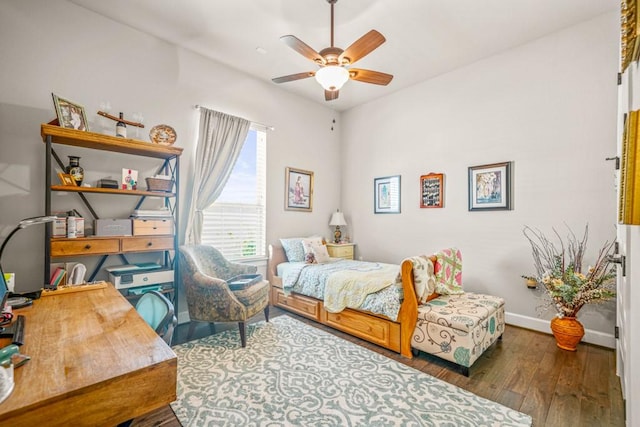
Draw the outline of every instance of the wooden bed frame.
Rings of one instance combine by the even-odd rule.
[[[398,320],[394,322],[385,316],[348,308],[338,313],[329,313],[324,308],[323,301],[315,298],[292,293],[288,297],[284,295],[281,277],[277,277],[277,265],[288,260],[282,246],[268,245],[269,255],[267,277],[271,286],[270,299],[271,304],[347,333],[396,352],[409,359],[413,357],[411,350],[411,341],[417,320],[417,298],[415,293],[412,268],[412,262],[404,261],[401,266],[404,299],[401,304]]]

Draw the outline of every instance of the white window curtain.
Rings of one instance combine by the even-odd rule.
[[[189,244],[200,244],[203,221],[203,210],[210,206],[218,198],[229,178],[248,133],[251,124],[248,120],[200,107],[200,117],[199,134],[195,157],[195,169],[190,211],[187,220],[186,239]]]

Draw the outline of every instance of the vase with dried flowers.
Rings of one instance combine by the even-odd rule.
[[[599,251],[594,264],[583,273],[583,259],[585,255],[588,236],[588,225],[586,225],[583,237],[579,239],[570,228],[567,238],[563,240],[559,233],[553,228],[553,233],[559,242],[558,246],[540,231],[527,226],[522,230],[530,244],[536,272],[536,276],[524,275],[524,279],[537,281],[547,301],[539,308],[546,309],[553,306],[558,314],[551,322],[551,328],[558,345],[562,349],[575,351],[584,334],[584,328],[576,318],[581,308],[586,304],[601,303],[615,298],[615,267],[611,266],[608,260],[613,251],[614,243],[605,242]]]

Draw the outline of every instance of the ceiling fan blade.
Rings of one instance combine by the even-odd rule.
[[[386,40],[382,34],[375,30],[371,30],[351,45],[341,54],[339,59],[341,64],[346,65],[354,63],[368,54],[385,42]]]
[[[393,78],[393,75],[388,74],[376,71],[361,69],[355,69],[351,68],[353,69],[348,69],[350,79],[366,83],[381,85],[386,85],[390,83]]]
[[[280,40],[293,49],[305,57],[318,64],[324,65],[326,61],[319,53],[312,48],[296,37],[292,35],[287,35],[280,37]]]
[[[325,90],[325,100],[327,101],[331,101],[337,99],[338,99],[339,94],[339,90],[332,90],[334,91]]]
[[[282,76],[277,78],[273,78],[272,81],[275,83],[284,83],[288,82],[302,79],[312,77],[316,74],[312,71],[308,72],[305,72],[293,74],[292,75]]]

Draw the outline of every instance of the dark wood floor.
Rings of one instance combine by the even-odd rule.
[[[557,348],[553,336],[507,325],[503,339],[487,350],[473,365],[468,378],[460,374],[456,367],[448,362],[422,353],[416,358],[408,360],[395,353],[279,309],[271,307],[271,318],[284,313],[357,344],[377,352],[481,396],[532,416],[534,427],[575,426],[624,426],[624,407],[619,380],[615,373],[615,354],[612,350],[588,344],[581,343],[577,352],[569,352]],[[135,419],[131,426],[181,426],[171,409],[167,406],[146,416]],[[188,324],[178,326],[174,338],[174,344],[185,343]],[[198,325],[194,339],[210,334],[207,324]],[[216,332],[237,327],[237,324],[216,324]],[[263,320],[259,315],[252,322]]]

